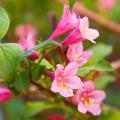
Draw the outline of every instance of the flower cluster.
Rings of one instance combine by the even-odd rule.
[[[33,24],[21,24],[23,25],[19,25],[16,29],[16,34],[19,38],[18,42],[21,46],[23,50],[24,51],[29,50],[35,47],[36,45],[36,41],[35,37],[37,32],[36,33],[36,29],[31,25]],[[34,61],[34,60],[39,58],[39,52],[37,51],[32,51],[32,52],[29,56],[30,59]]]
[[[85,82],[80,79],[77,75],[78,68],[82,66],[87,63],[88,59],[91,57],[92,53],[90,50],[84,51],[82,42],[86,40],[90,40],[93,43],[95,43],[94,39],[95,39],[99,36],[99,32],[97,30],[89,28],[89,21],[87,17],[82,18],[78,17],[77,17],[75,13],[71,13],[69,9],[69,5],[65,5],[63,15],[55,30],[49,38],[50,40],[54,40],[59,36],[64,34],[65,33],[70,31],[71,33],[60,43],[64,46],[68,46],[67,54],[68,64],[65,68],[61,64],[57,64],[57,67],[54,73],[53,82],[51,86],[51,90],[56,93],[60,93],[62,96],[67,97],[72,97],[74,101],[74,102],[78,104],[78,110],[82,113],[90,112],[91,113],[96,116],[96,115],[100,115],[101,111],[100,106],[101,102],[104,100],[105,96],[105,95],[104,91],[96,90],[95,91],[94,83],[90,80],[89,80]]]

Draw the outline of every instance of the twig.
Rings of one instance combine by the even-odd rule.
[[[90,10],[89,10],[83,6],[80,2],[77,1],[74,5],[73,10],[74,11],[80,14],[81,15],[87,16],[92,20],[104,27],[106,27],[106,28],[111,30],[117,33],[120,33],[120,24],[118,24],[112,21],[105,18],[106,17],[101,16],[94,12]]]

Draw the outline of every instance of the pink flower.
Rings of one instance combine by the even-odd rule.
[[[99,0],[99,4],[102,8],[106,10],[110,10],[115,6],[116,2],[116,0]]]
[[[69,97],[73,96],[73,89],[78,89],[82,87],[83,85],[83,84],[78,76],[76,76],[78,67],[76,63],[74,62],[72,62],[68,64],[66,68],[65,66],[65,70],[64,68],[60,63],[59,65],[58,63],[57,68],[55,72],[55,77],[51,87],[51,90],[56,93],[60,93],[61,95],[65,97]]]
[[[67,4],[64,5],[64,10],[63,15],[55,30],[49,38],[49,40],[54,40],[59,36],[69,31],[74,29],[78,24],[78,20],[75,13],[72,13],[72,15],[69,9],[69,5]]]
[[[103,100],[104,100],[105,96],[105,95],[104,91],[96,90],[95,89],[92,81],[88,81],[84,83],[84,87],[79,89],[76,93],[77,94],[73,97],[74,99],[78,104],[78,108],[79,112],[86,114],[84,113],[89,112],[96,116],[99,115],[100,115],[101,111],[100,105]]]
[[[34,37],[36,34],[36,29],[31,25],[33,24],[23,24],[19,25],[16,29],[16,35],[20,37],[20,38],[24,38],[28,37],[29,33],[31,36],[31,33]]]
[[[12,98],[12,94],[10,90],[6,89],[7,88],[0,87],[0,103],[3,102],[5,102],[11,99]]]
[[[99,32],[97,30],[89,28],[89,21],[87,17],[83,17],[85,18],[80,19],[82,18],[79,18],[79,26],[65,38],[65,40],[61,42],[63,46],[64,45],[68,45],[75,44],[75,43],[80,42],[85,40],[89,40],[94,43],[95,43],[94,39],[95,39],[99,36]]]
[[[36,42],[33,36],[32,35],[28,35],[27,38],[20,38],[18,42],[22,47],[23,49],[23,51],[31,49],[35,47],[36,43]]]
[[[33,61],[34,61],[39,58],[40,55],[38,51],[32,51],[32,53],[28,56],[30,60],[31,59]]]
[[[87,51],[83,51],[83,47],[82,43],[78,43],[76,44],[70,45],[67,52],[67,57],[70,62],[77,62],[79,67],[87,63],[88,59],[91,57],[92,53],[93,52],[89,50]]]

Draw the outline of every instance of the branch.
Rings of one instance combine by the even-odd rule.
[[[80,2],[77,1],[74,5],[73,10],[74,11],[77,13],[79,13],[81,15],[87,16],[92,20],[104,27],[106,27],[106,28],[111,30],[117,33],[120,33],[120,24],[118,24],[112,21],[105,18],[106,17],[101,16],[94,12],[90,10],[89,10],[83,6]]]

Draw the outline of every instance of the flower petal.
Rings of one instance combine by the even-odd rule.
[[[84,38],[91,41],[91,42],[95,43],[94,39],[98,38],[99,36],[99,32],[97,30],[93,29],[89,29],[81,35],[83,35],[83,39]]]
[[[93,91],[95,88],[93,82],[89,80],[90,81],[85,82],[84,85],[85,89],[88,91]]]
[[[70,76],[76,75],[78,68],[78,66],[76,62],[73,62],[69,63],[65,69],[66,74],[68,74]]]
[[[68,82],[69,86],[73,89],[79,89],[83,87],[83,83],[82,82],[78,76],[73,76]]]
[[[85,106],[82,102],[79,102],[78,107],[78,111],[85,114],[87,112],[87,108]]]
[[[60,91],[60,85],[59,87],[56,80],[57,79],[53,80],[51,88],[51,91],[55,92],[55,93]]]
[[[80,29],[81,33],[87,30],[88,30],[89,26],[89,22],[88,17],[82,17],[84,18],[80,18]]]
[[[62,96],[67,97],[71,97],[75,94],[73,94],[73,89],[69,88],[70,87],[62,88],[62,86],[59,92]]]
[[[87,108],[89,112],[93,114],[95,116],[96,116],[100,115],[101,111],[100,105],[98,104],[94,104],[90,106],[87,107],[89,108]]]
[[[106,96],[104,91],[99,91],[98,90],[94,91],[94,92],[96,99],[97,102],[100,103],[104,100]]]

